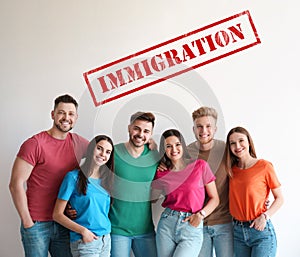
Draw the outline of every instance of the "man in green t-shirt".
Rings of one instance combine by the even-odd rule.
[[[113,193],[113,202],[109,215],[112,226],[111,238],[112,242],[111,253],[111,257],[129,257],[131,249],[136,257],[156,257],[156,252],[155,235],[151,208],[150,195],[151,183],[155,174],[159,158],[158,152],[149,150],[148,143],[152,135],[154,125],[155,117],[151,112],[137,112],[131,116],[128,128],[129,138],[127,142],[115,145],[115,181]]]

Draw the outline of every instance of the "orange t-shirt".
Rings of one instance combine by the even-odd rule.
[[[265,203],[269,195],[270,189],[274,189],[280,187],[280,183],[276,175],[273,167],[271,163],[265,160],[258,160],[255,165],[247,169],[240,169],[236,166],[232,167],[233,176],[230,180],[229,185],[229,206],[231,214],[234,218],[241,221],[245,221],[252,220],[256,218],[260,215],[267,210]]]

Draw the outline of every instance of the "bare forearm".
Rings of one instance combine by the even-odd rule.
[[[281,188],[274,188],[276,189],[272,189],[272,193],[274,197],[274,200],[269,209],[265,212],[268,216],[272,216],[274,213],[278,211],[278,210],[282,205],[284,201],[283,195],[281,191]]]
[[[67,228],[77,233],[82,234],[83,234],[86,229],[86,228],[80,225],[72,220],[64,214],[64,210],[65,208],[66,202],[58,200],[57,199],[58,203],[57,202],[54,208],[53,215],[53,220],[54,220],[62,225]]]
[[[267,215],[271,216],[278,211],[283,204],[284,200],[283,197],[279,197],[275,199],[268,210],[266,212]]]
[[[206,205],[201,209],[204,210],[206,214],[206,216],[210,215],[215,209],[219,204],[219,198],[217,197],[213,197],[215,198],[210,198]]]
[[[214,180],[213,182],[210,183],[206,185],[206,191],[208,195],[209,199],[206,205],[203,209],[206,213],[206,216],[211,214],[214,210],[219,204],[219,198],[215,184]]]
[[[73,221],[65,215],[62,213],[58,213],[54,211],[53,216],[54,221],[58,222],[59,223],[63,226],[77,233],[82,234],[86,228]]]
[[[9,188],[11,193],[12,198],[17,211],[20,217],[21,221],[24,226],[25,227],[29,227],[33,225],[33,223],[29,210],[27,202],[27,198],[25,190],[23,186],[23,185],[10,184]]]

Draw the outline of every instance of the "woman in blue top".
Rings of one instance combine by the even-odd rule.
[[[87,150],[86,159],[83,165],[79,169],[67,173],[61,185],[53,214],[54,220],[70,230],[71,251],[73,256],[80,257],[86,256],[101,257],[110,257],[111,240],[110,242],[111,223],[108,218],[108,214],[110,206],[112,185],[114,174],[114,149],[112,140],[108,137],[104,135],[98,135],[89,144]],[[64,214],[65,207],[67,206],[68,200],[77,213],[76,218],[74,221]]]

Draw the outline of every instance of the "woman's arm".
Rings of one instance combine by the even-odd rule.
[[[68,201],[57,199],[56,202],[53,213],[53,218],[54,220],[62,225],[67,228],[82,235],[82,239],[84,243],[94,241],[92,240],[97,239],[97,236],[95,235],[89,230],[73,221],[64,214],[65,209],[67,205]]]
[[[271,190],[271,191],[274,197],[274,200],[270,207],[265,213],[267,216],[268,217],[272,216],[275,212],[277,212],[283,204],[284,200],[282,192],[280,187],[276,188]]]
[[[197,227],[200,223],[206,216],[210,215],[219,204],[219,198],[216,187],[215,182],[216,181],[213,181],[206,185],[205,186],[206,192],[209,198],[208,202],[207,203],[202,209],[201,211],[194,214],[184,220],[185,221],[189,221],[191,225]]]
[[[209,200],[205,206],[201,209],[205,212],[205,216],[207,216],[211,214],[219,204],[219,198],[215,183],[215,181],[213,181],[206,185],[205,186],[206,192],[209,198]]]
[[[267,220],[282,206],[283,202],[284,202],[283,197],[281,190],[281,188],[274,188],[276,189],[272,189],[271,191],[274,197],[274,200],[270,207],[266,212],[261,214],[260,216],[256,218],[250,226],[250,227],[254,227],[256,229],[260,231],[263,231],[266,225]]]

